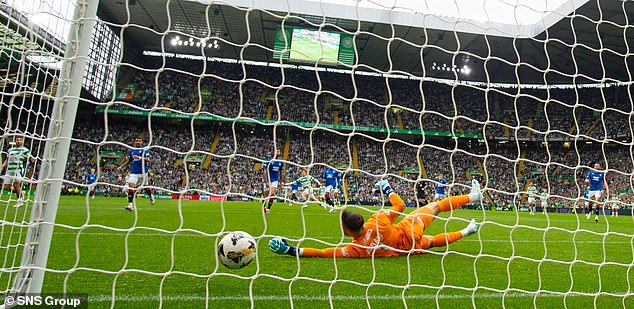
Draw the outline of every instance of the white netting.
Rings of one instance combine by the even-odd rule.
[[[57,71],[44,64],[38,63],[36,59],[59,56],[59,50],[43,44],[42,39],[46,32],[34,25],[19,25],[25,18],[22,11],[9,7],[4,3],[0,6],[2,17],[2,49],[0,57],[2,59],[0,119],[2,124],[0,134],[0,145],[2,149],[3,183],[1,203],[3,210],[0,240],[2,267],[0,274],[1,290],[5,293],[12,287],[21,263],[23,247],[27,240],[27,227],[30,220],[30,206],[34,199],[34,191],[40,183],[38,175],[43,156],[44,146],[47,141],[47,131],[51,118],[51,112],[57,84]],[[13,150],[17,150],[23,154],[17,169],[12,167],[7,155]],[[55,62],[49,58],[43,62]]]
[[[335,306],[366,306],[623,307],[632,306],[632,264],[634,252],[632,233],[632,106],[627,17],[632,10],[630,2],[547,5],[537,25],[515,27],[438,15],[433,0],[425,10],[403,8],[404,3],[360,2],[353,4],[305,1],[244,7],[238,2],[148,1],[101,2],[84,78],[83,88],[72,135],[51,244],[46,271],[42,292],[84,293],[98,306]],[[448,246],[392,258],[344,259],[312,259],[278,256],[268,250],[268,241],[277,235],[300,247],[342,247],[353,241],[343,235],[338,216],[344,208],[368,217],[390,204],[374,190],[374,182],[386,178],[411,211],[433,199],[441,173],[448,182],[447,194],[469,194],[474,176],[483,185],[484,201],[439,216],[425,232],[430,235],[461,230],[472,217],[482,224],[478,233]],[[0,142],[4,161],[13,138],[21,135],[35,158],[23,182],[35,190],[49,178],[37,177],[47,139],[59,73],[28,57],[39,53],[59,59],[64,39],[45,36],[53,29],[29,27],[25,20],[48,14],[73,22],[53,0],[23,8],[19,2],[2,5],[4,37],[0,119],[6,119]],[[4,294],[21,288],[15,274],[33,265],[21,262],[33,201],[27,194],[25,207],[15,208],[15,196],[2,194],[1,281]],[[307,168],[318,180],[328,167],[341,171],[341,206],[333,214],[312,203],[305,209],[291,196],[289,182]],[[252,264],[237,272],[224,269],[216,256],[217,238],[237,229],[249,232],[258,242],[258,257]],[[130,149],[150,150],[148,181],[134,189],[133,212],[126,212],[130,187],[124,166]],[[584,215],[584,181],[596,162],[605,173],[606,182],[597,223]],[[265,215],[262,165],[279,151],[285,165],[278,199]],[[538,10],[537,6],[504,3],[522,17]],[[302,62],[294,57],[323,57],[319,62]],[[96,182],[89,185],[90,170],[95,168]],[[621,217],[613,217],[612,204],[618,205]],[[321,46],[308,38],[327,37]],[[338,53],[327,52],[338,41]],[[538,192],[528,192],[531,181]],[[149,191],[157,202],[151,206]],[[339,65],[327,64],[334,57]]]

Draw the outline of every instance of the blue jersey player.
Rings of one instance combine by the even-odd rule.
[[[587,186],[583,194],[583,203],[584,205],[583,212],[586,214],[590,213],[590,209],[588,208],[589,204],[589,190]]]
[[[291,199],[295,201],[296,199],[297,201],[297,193],[300,187],[300,184],[298,183],[296,178],[293,178],[291,181],[291,193],[292,191]]]
[[[275,159],[281,158],[281,151],[278,149],[274,158],[270,158],[263,164],[265,186],[264,187],[264,199],[262,203],[263,209],[266,214],[270,213],[270,209],[275,199],[276,194],[282,174],[284,163]],[[266,207],[268,202],[268,208]]]
[[[94,184],[95,183],[97,179],[97,175],[95,174],[95,170],[96,169],[92,168],[87,176],[87,180],[89,188],[89,194],[93,200],[94,198],[95,192],[93,183]]]
[[[125,207],[126,210],[133,211],[134,207],[133,201],[135,196],[137,186],[143,186],[147,185],[148,175],[148,167],[150,160],[150,150],[142,148],[143,140],[140,138],[136,138],[134,142],[134,147],[128,151],[127,160],[125,164],[117,168],[120,170],[129,165],[130,167],[130,173],[126,180],[128,187],[128,206]],[[150,197],[150,203],[154,206],[154,197],[150,188],[144,188],[144,190]]]
[[[438,179],[438,184],[436,184],[434,199],[435,200],[441,200],[445,198],[446,196],[446,188],[447,182],[444,178],[444,174],[439,174]]]
[[[602,168],[598,162],[594,166],[594,170],[590,171],[586,177],[585,182],[587,184],[589,184],[588,192],[588,196],[590,204],[595,206],[595,222],[598,222],[598,216],[600,208],[599,202],[603,189],[604,180],[605,173],[598,171]],[[590,212],[588,211],[585,218],[590,219]],[[589,209],[593,209],[591,205],[590,207]]]
[[[322,176],[322,180],[324,181],[325,185],[325,189],[323,197],[327,204],[332,207],[336,206],[333,200],[338,200],[338,189],[340,185],[340,173],[336,169],[330,168],[325,170]],[[334,211],[334,208],[331,208],[331,212]]]

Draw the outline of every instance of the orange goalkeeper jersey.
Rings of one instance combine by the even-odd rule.
[[[431,214],[426,213],[427,208],[420,208],[412,212],[397,224],[393,224],[403,211],[405,207],[404,201],[397,195],[392,193],[390,200],[393,206],[388,210],[383,210],[371,216],[364,225],[364,232],[360,237],[354,238],[352,243],[342,248],[330,248],[321,250],[309,248],[304,248],[302,256],[307,257],[346,257],[359,258],[376,256],[381,257],[404,255],[411,253],[423,253],[419,250],[411,252],[412,249],[424,249],[429,248],[429,241],[424,236],[424,224],[422,218],[430,215],[431,220]]]

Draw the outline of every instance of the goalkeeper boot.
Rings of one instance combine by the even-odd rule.
[[[22,198],[18,198],[17,202],[15,202],[17,203],[13,205],[14,208],[18,208],[22,206],[23,206],[23,204],[24,202]]]
[[[472,219],[469,224],[465,229],[461,230],[463,236],[467,236],[475,233],[478,232],[480,224],[474,219]]]
[[[134,207],[132,203],[129,203],[125,208],[125,210],[132,211],[134,210]]]

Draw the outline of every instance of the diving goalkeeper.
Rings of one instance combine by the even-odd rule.
[[[460,231],[440,234],[433,236],[424,235],[424,231],[438,214],[456,209],[469,203],[481,200],[481,193],[474,192],[467,195],[450,197],[439,201],[430,203],[425,206],[413,211],[397,224],[392,223],[398,218],[405,208],[405,203],[392,189],[386,179],[376,183],[385,195],[389,196],[392,207],[388,210],[379,212],[371,216],[366,223],[360,213],[344,211],[341,217],[344,234],[353,238],[352,243],[342,248],[328,248],[324,249],[300,248],[288,245],[285,240],[278,238],[271,239],[269,246],[273,253],[304,257],[323,257],[327,258],[340,257],[349,257],[353,258],[394,256],[423,253],[425,249],[445,246],[478,231],[479,225],[474,218],[467,227]]]

